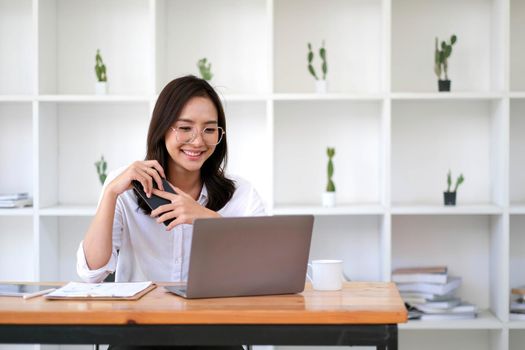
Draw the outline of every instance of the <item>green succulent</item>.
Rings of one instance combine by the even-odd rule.
[[[444,41],[441,42],[441,50],[439,46],[439,41],[437,37],[435,39],[435,58],[434,71],[437,77],[441,80],[442,73],[444,73],[445,80],[448,80],[448,59],[451,55],[452,51],[452,47],[457,41],[457,35],[452,35],[450,39],[450,43],[448,44]]]
[[[204,80],[209,81],[213,78],[213,74],[211,72],[211,62],[209,63],[207,62],[207,58],[203,58],[198,61],[197,65],[199,69],[201,76]]]
[[[96,60],[95,71],[97,78],[98,82],[106,82],[107,80],[106,67],[104,63],[100,54],[100,49],[97,49],[96,56]]]
[[[456,180],[456,183],[453,191],[452,192],[456,192],[459,186],[463,183],[465,179],[462,173]],[[452,185],[452,179],[451,172],[450,169],[447,175],[447,192],[451,192],[450,190]]]
[[[307,43],[308,51],[307,57],[308,65],[308,70],[313,77],[317,80],[319,80],[319,77],[318,77],[314,68],[312,64],[314,56],[312,49],[311,43]],[[322,61],[322,65],[321,67],[323,75],[323,79],[321,80],[326,80],[327,70],[327,64],[325,44],[324,40],[323,40],[321,48],[319,50],[319,56],[321,57]]]
[[[334,173],[333,156],[334,158],[335,152],[335,148],[332,148],[328,147],[327,150],[328,162],[327,167],[328,183],[327,181],[326,191],[329,192],[335,192],[336,190],[335,185],[332,178]]]
[[[103,185],[107,177],[106,170],[107,172],[107,163],[102,155],[100,160],[96,162],[95,163],[95,168],[96,166],[98,176],[101,183]]]

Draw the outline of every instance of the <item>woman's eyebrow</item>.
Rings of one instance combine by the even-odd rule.
[[[176,121],[181,122],[193,123],[195,122],[191,119],[187,119],[182,117],[180,118]]]
[[[180,118],[176,121],[181,122],[185,122],[194,124],[195,122],[194,120],[185,118]],[[214,120],[212,120],[204,122],[204,124],[218,124],[218,122]]]

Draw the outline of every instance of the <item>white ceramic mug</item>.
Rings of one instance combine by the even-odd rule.
[[[343,260],[313,260],[311,264],[307,264],[312,270],[312,275],[307,274],[308,279],[311,281],[315,290],[338,290],[342,289],[342,282],[345,280],[343,274]]]

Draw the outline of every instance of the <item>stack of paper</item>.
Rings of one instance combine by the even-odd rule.
[[[20,208],[26,206],[32,206],[32,198],[29,197],[29,194],[24,192],[25,193],[16,193],[4,194],[0,194],[0,208]]]
[[[511,296],[510,313],[510,320],[525,320],[525,286],[520,286],[522,287],[513,288],[511,292],[512,298]]]
[[[448,270],[446,266],[438,266],[434,267],[418,267],[398,269],[394,270],[392,274],[392,281],[396,283],[399,291],[409,310],[409,319],[431,320],[448,319],[465,319],[476,318],[478,310],[476,306],[462,301],[455,293],[461,285],[461,278],[448,275]]]
[[[133,300],[137,299],[156,287],[151,281],[147,282],[112,283],[89,283],[71,282],[53,292],[46,295],[45,299],[110,299]]]

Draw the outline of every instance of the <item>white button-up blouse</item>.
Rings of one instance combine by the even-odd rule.
[[[185,224],[179,225],[170,231],[166,231],[166,226],[147,215],[138,206],[137,199],[132,189],[120,194],[117,199],[113,226],[112,239],[113,243],[111,258],[105,266],[95,270],[90,270],[87,264],[83,248],[83,241],[81,241],[77,253],[77,273],[84,282],[101,282],[112,272],[116,271],[115,276],[115,282],[150,281],[160,282],[165,281],[178,282],[187,280],[193,225]],[[262,201],[255,189],[249,182],[239,178],[232,178],[235,184],[236,189],[231,199],[218,213],[223,217],[254,216],[265,215],[265,209]],[[197,202],[204,206],[207,201],[207,191],[204,185]],[[109,183],[126,168],[121,168],[109,174],[105,184]],[[106,189],[104,185],[102,192]]]

